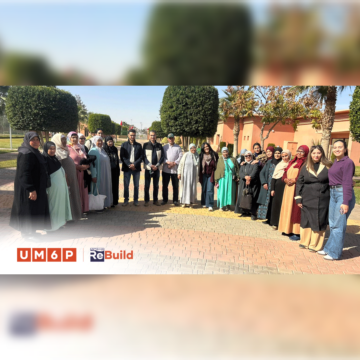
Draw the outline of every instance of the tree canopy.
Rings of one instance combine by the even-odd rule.
[[[111,134],[113,129],[111,119],[109,115],[103,114],[92,113],[89,115],[88,126],[89,130],[91,133],[95,133],[98,128],[101,128],[103,130],[104,134]]]
[[[218,111],[219,103],[219,97],[218,90],[213,86],[169,86],[165,91],[160,111],[161,121],[161,127],[166,134],[171,132],[178,136],[207,137],[211,137],[215,134],[217,127],[219,115]]]
[[[162,129],[161,125],[161,121],[153,121],[149,129],[149,131],[155,131],[157,136],[157,138],[162,138],[167,136],[167,135]]]
[[[75,97],[68,92],[53,87],[41,86],[13,86],[9,88],[6,104],[6,114],[9,122],[13,128],[20,130],[36,130],[60,132],[68,132],[77,128],[78,118],[78,112],[77,103]]]

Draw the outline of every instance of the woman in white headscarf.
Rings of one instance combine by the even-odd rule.
[[[66,144],[67,140],[65,135],[59,134],[55,134],[51,140],[56,146],[56,152],[55,156],[60,162],[65,172],[69,188],[70,206],[71,206],[72,218],[75,221],[80,220],[82,215],[81,199],[80,194],[76,166],[73,160],[69,155],[69,149]]]
[[[229,152],[227,147],[223,147],[221,151],[223,156],[220,156],[215,173],[215,182],[218,189],[217,192],[217,205],[220,211],[226,211],[230,210],[230,206],[234,205],[235,200],[236,188],[236,182],[238,182],[238,173],[239,167],[238,163],[234,157],[229,156]]]
[[[95,136],[93,139],[93,148],[89,151],[89,155],[93,155],[96,156],[95,166],[92,162],[90,166],[91,172],[92,180],[91,189],[91,193],[96,196],[98,193],[102,195],[106,195],[104,206],[106,208],[113,206],[112,182],[111,177],[111,166],[109,157],[103,148],[103,139],[99,136]],[[102,210],[97,212],[102,212]]]
[[[178,171],[178,178],[180,181],[180,202],[183,204],[182,207],[191,207],[197,200],[197,183],[199,180],[199,156],[196,150],[195,144],[190,144],[189,148],[189,152],[185,153],[181,160],[179,164]]]

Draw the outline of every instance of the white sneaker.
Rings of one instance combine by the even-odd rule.
[[[208,206],[205,205],[201,207],[205,208]]]
[[[327,260],[334,260],[334,258],[333,258],[329,255],[324,256],[324,259]]]
[[[211,207],[209,207],[209,211],[213,211],[213,208]]]
[[[319,255],[327,255],[327,253],[322,250],[317,252]]]
[[[218,209],[221,211],[224,211],[224,209],[222,208]]]

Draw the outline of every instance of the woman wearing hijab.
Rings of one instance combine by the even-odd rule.
[[[237,161],[240,166],[243,162],[245,162],[245,156],[244,158],[245,153],[249,150],[245,149],[242,149],[239,156],[237,157]]]
[[[69,151],[69,155],[74,162],[76,166],[78,183],[80,195],[82,211],[85,215],[89,210],[89,205],[88,190],[84,182],[84,173],[89,167],[89,165],[81,165],[80,163],[82,159],[86,159],[86,153],[82,149],[82,148],[78,142],[78,134],[75,132],[70,132],[67,137],[69,143],[68,147]]]
[[[120,169],[118,153],[118,149],[114,146],[114,142],[112,137],[111,136],[107,136],[103,145],[103,148],[108,156],[110,160],[111,170],[112,192],[113,194],[113,203],[112,207],[118,205],[119,193],[119,183]]]
[[[262,151],[261,146],[259,143],[255,143],[253,146],[254,153],[252,154],[254,159],[253,164],[257,164],[260,166],[260,170],[263,168],[267,160],[267,157],[264,151]]]
[[[178,178],[180,181],[180,202],[183,204],[182,207],[191,207],[196,202],[197,198],[197,184],[199,177],[199,162],[200,162],[198,153],[197,153],[195,144],[190,144],[189,148],[189,152],[185,153],[180,162],[178,168]]]
[[[244,156],[246,161],[240,166],[239,176],[240,180],[239,179],[238,195],[237,202],[235,208],[235,213],[240,214],[243,216],[250,214],[253,221],[257,219],[256,215],[258,206],[256,200],[259,194],[260,185],[260,181],[259,176],[260,168],[257,164],[253,164],[254,160],[251,152],[247,151]],[[244,209],[240,207],[240,204],[243,193],[246,187],[252,195],[253,199],[252,202],[252,206],[250,210]]]
[[[61,165],[60,161],[55,157],[56,149],[56,144],[50,141],[45,143],[43,153],[46,162],[48,174],[50,175],[51,181],[51,185],[47,190],[48,199],[51,223],[51,228],[45,230],[49,231],[53,231],[57,230],[66,224],[66,222],[72,220],[70,202],[67,182],[65,172]]]
[[[314,252],[323,250],[324,245],[325,233],[328,223],[328,215],[330,199],[330,192],[328,170],[332,164],[326,157],[322,146],[318,145],[312,147],[306,163],[302,168],[296,184],[296,195],[295,197],[296,203],[301,209],[300,238],[300,248],[307,249]]]
[[[88,154],[89,150],[85,145],[86,139],[85,135],[81,133],[78,133],[79,145],[81,146],[82,150],[82,151],[86,153],[86,155]]]
[[[55,155],[65,172],[69,189],[69,194],[71,210],[72,218],[75,222],[81,219],[82,211],[81,204],[81,200],[78,181],[77,177],[77,173],[76,166],[73,160],[69,155],[69,149],[66,144],[66,136],[61,134],[55,134],[51,139],[56,147],[56,151]]]
[[[270,190],[271,192],[272,202],[270,224],[276,231],[278,227],[281,208],[284,193],[285,183],[282,179],[285,170],[288,164],[291,159],[291,154],[290,150],[283,150],[281,154],[282,161],[276,166],[272,177]]]
[[[209,143],[206,142],[202,144],[199,165],[199,181],[202,186],[201,205],[205,208],[209,208],[209,211],[213,211],[214,201],[215,172],[218,160],[219,159],[218,154],[213,151]]]
[[[271,145],[266,149],[266,153],[268,160],[263,168],[260,173],[261,190],[258,198],[257,203],[260,204],[257,215],[258,219],[268,219],[262,223],[269,225],[270,223],[271,211],[272,205],[271,188],[271,184],[272,178],[275,168],[281,161],[281,156],[282,148],[278,147],[274,149]]]
[[[44,158],[39,151],[40,142],[38,134],[35,131],[26,133],[22,144],[18,149],[17,166],[14,185],[14,200],[11,212],[10,221],[10,226],[21,232],[22,236],[25,238],[33,239],[36,231],[51,227],[48,201],[46,192],[46,188],[50,185],[46,167],[46,163]]]
[[[111,168],[110,161],[109,157],[103,148],[103,140],[100,135],[93,138],[93,148],[89,151],[89,155],[96,156],[95,166],[92,162],[90,166],[92,179],[91,189],[91,193],[94,195],[100,194],[106,196],[104,203],[104,207],[107,208],[111,207],[113,203],[112,185],[111,176]],[[97,211],[102,212],[103,210]]]
[[[230,206],[234,205],[235,200],[236,186],[236,182],[239,182],[238,175],[239,167],[238,163],[235,158],[229,156],[229,152],[227,147],[222,147],[222,155],[219,159],[216,170],[215,175],[215,181],[218,185],[217,198],[217,205],[220,211],[226,211],[230,210]]]
[[[280,215],[278,230],[287,235],[294,234],[289,239],[295,241],[300,240],[300,226],[301,212],[295,201],[296,182],[299,176],[300,171],[305,162],[310,149],[305,145],[301,145],[297,150],[295,158],[290,161],[284,172],[282,179],[285,183],[285,187],[282,204]]]

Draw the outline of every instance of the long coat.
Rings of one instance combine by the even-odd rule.
[[[330,198],[330,193],[328,173],[328,169],[322,164],[320,164],[317,174],[303,166],[300,172],[296,185],[296,194],[295,199],[297,204],[302,203],[300,227],[305,228],[311,228],[312,231],[322,231],[326,230],[328,223],[328,214]]]
[[[193,154],[189,151],[184,154],[181,159],[178,168],[177,173],[181,175],[180,184],[180,199],[181,199],[184,186],[184,167],[187,156],[191,155]],[[198,159],[197,157],[198,161],[196,168],[196,186],[199,179],[199,157]]]
[[[272,164],[271,160],[267,161],[265,165],[260,172],[260,179],[261,187],[257,203],[263,205],[267,203],[267,196],[270,191],[272,175],[274,172],[276,165]],[[264,189],[262,185],[265,185],[263,184],[268,184],[268,190]]]
[[[47,175],[45,166],[39,162],[35,154],[31,153],[25,154],[19,152],[17,159],[17,168],[15,176],[14,189],[14,200],[11,213],[10,222],[11,227],[24,233],[34,232],[37,230],[49,229],[51,226],[48,201],[46,191],[47,179]],[[35,190],[37,194],[37,200],[30,200],[28,194]]]
[[[252,207],[251,211],[254,216],[257,209],[257,205],[256,200],[259,194],[260,184],[259,176],[260,168],[259,164],[252,164],[246,163],[240,166],[239,177],[238,195],[237,202],[235,206],[235,213],[240,213],[241,215],[244,211],[239,207],[240,203],[243,192],[246,186],[246,181],[245,176],[251,176],[250,184],[248,187],[251,192],[253,196]]]

